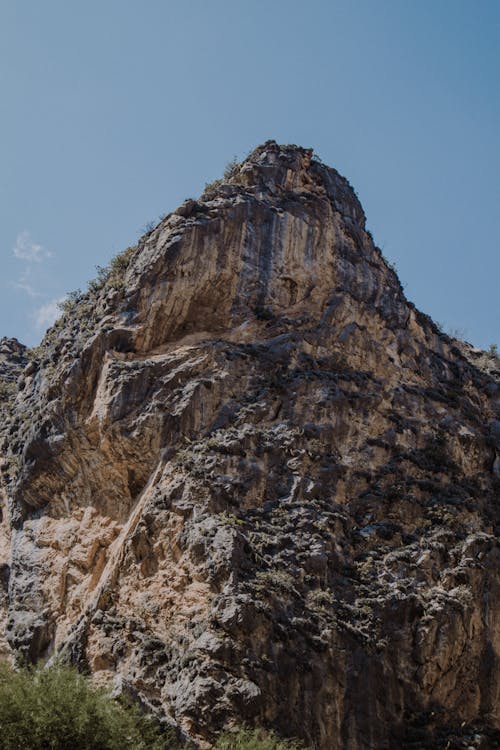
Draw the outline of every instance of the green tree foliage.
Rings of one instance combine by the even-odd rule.
[[[87,677],[80,675],[75,669],[59,663],[47,668],[39,666],[22,668],[16,671],[0,662],[0,750],[180,750],[180,745],[176,742],[172,733],[162,732],[155,720],[140,713],[138,709],[113,700],[105,690],[95,688]],[[307,750],[299,741],[283,739],[259,729],[242,729],[235,732],[226,732],[219,737],[215,746],[216,750]]]
[[[141,715],[137,709],[128,707],[114,700],[105,691],[93,688],[90,681],[71,668],[60,664],[47,668],[26,668],[16,671],[1,663],[0,668],[0,750],[165,750],[174,746],[162,736],[155,721]]]
[[[305,746],[297,740],[290,740],[282,739],[271,733],[265,733],[259,729],[242,729],[235,733],[227,732],[219,737],[215,747],[216,750],[306,750]]]

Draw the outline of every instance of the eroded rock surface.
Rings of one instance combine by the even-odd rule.
[[[0,342],[0,431],[3,427],[6,413],[21,386],[18,382],[24,369],[28,365],[27,348],[14,338],[1,337]],[[8,605],[8,585],[10,569],[10,525],[8,515],[5,511],[6,507],[6,497],[3,491],[3,486],[0,481],[0,659],[10,660],[11,652],[6,639],[6,625]],[[3,458],[0,456],[0,465],[4,465]]]
[[[438,747],[494,747],[500,723],[499,697],[500,611],[497,532],[500,465],[500,392],[498,360],[482,367],[405,299],[400,283],[367,232],[362,207],[347,181],[303,149],[268,142],[198,201],[189,200],[113,263],[107,275],[71,304],[20,378],[19,391],[3,422],[3,494],[9,531],[2,537],[8,612],[5,630],[11,649],[37,659],[64,650],[102,679],[134,694],[202,744],[232,722],[258,723],[307,740],[321,750]]]

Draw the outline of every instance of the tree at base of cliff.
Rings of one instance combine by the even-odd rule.
[[[111,698],[105,691],[93,688],[88,680],[73,669],[62,665],[56,665],[50,668],[25,668],[15,672],[4,664],[0,664],[0,750],[96,750],[166,750],[174,747],[167,737],[162,736],[155,722],[141,715],[137,709],[126,707]]]
[[[279,738],[273,734],[265,733],[259,729],[241,729],[234,733],[228,732],[219,737],[214,750],[306,750],[305,746],[297,740],[287,740]]]

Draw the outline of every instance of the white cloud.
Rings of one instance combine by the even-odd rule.
[[[48,258],[52,257],[52,253],[39,244],[34,242],[29,231],[25,230],[18,234],[15,245],[13,249],[14,256],[20,260],[28,262],[40,262]]]
[[[17,281],[9,281],[10,285],[15,289],[26,294],[31,299],[49,296],[37,290],[40,280],[40,270],[36,269],[36,265],[52,257],[53,253],[34,241],[29,231],[23,230],[18,235],[12,251],[15,257],[23,263],[22,272]],[[40,308],[34,314],[35,321],[40,316],[40,320],[44,321],[47,316],[51,316],[55,308],[49,306],[57,303],[57,299],[53,303],[49,303]],[[42,322],[37,327],[42,327],[46,323]]]
[[[32,275],[31,270],[28,266],[21,275],[17,281],[11,281],[10,284],[13,288],[17,289],[25,293],[32,298],[41,297],[45,296],[45,295],[37,291],[34,286],[32,282]]]
[[[35,326],[38,331],[44,331],[53,324],[62,313],[59,306],[65,299],[64,295],[63,297],[54,299],[35,310],[34,315]]]
[[[25,281],[21,280],[18,282],[11,282],[11,285],[15,288],[25,292],[28,296],[33,298],[43,296],[43,295],[35,290],[32,285]]]

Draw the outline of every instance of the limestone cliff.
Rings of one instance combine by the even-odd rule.
[[[197,200],[189,200],[115,260],[87,292],[72,299],[18,380],[18,390],[4,406],[2,460],[5,533],[3,537],[5,632],[11,649],[35,660],[60,651],[167,717],[203,746],[230,723],[258,723],[304,739],[321,750],[444,747],[496,747],[500,720],[500,603],[497,538],[500,465],[500,391],[498,362],[461,348],[405,299],[400,283],[367,232],[362,207],[347,181],[304,149],[267,142]]]

